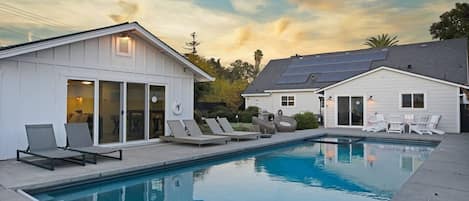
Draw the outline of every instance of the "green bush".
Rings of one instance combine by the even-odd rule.
[[[221,117],[219,118],[225,117],[231,122],[236,122],[235,115],[229,108],[222,106],[218,106],[212,109],[212,110],[208,112],[207,116],[208,118],[212,118]]]
[[[207,117],[207,113],[205,113],[201,111],[196,109],[195,111],[194,109],[194,119],[198,124],[202,124],[205,122],[202,119],[202,117]]]
[[[242,111],[238,114],[239,120],[240,122],[247,123],[252,123],[252,117],[254,116],[258,116],[259,107],[251,106],[246,109],[247,110]]]
[[[311,129],[318,128],[318,123],[316,115],[315,115],[311,112],[306,112],[302,113],[299,113],[294,115],[294,117],[297,122],[297,130]]]

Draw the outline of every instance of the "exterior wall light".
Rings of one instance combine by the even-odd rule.
[[[369,96],[368,101],[374,101],[373,96]]]

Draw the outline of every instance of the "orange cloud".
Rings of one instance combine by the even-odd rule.
[[[139,6],[137,3],[133,3],[127,2],[123,0],[119,0],[117,4],[121,9],[121,10],[120,14],[112,14],[108,16],[114,21],[114,22],[119,23],[130,21],[131,21],[133,17],[137,14],[139,10]]]
[[[300,9],[304,10],[308,10],[313,9],[311,10],[329,11],[333,11],[335,10],[344,8],[346,1],[344,0],[288,0],[292,3],[297,5]]]
[[[291,24],[291,20],[290,20],[286,18],[282,18],[278,20],[275,23],[275,33],[280,34],[284,32],[289,26]]]

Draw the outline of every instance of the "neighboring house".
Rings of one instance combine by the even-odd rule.
[[[193,118],[193,93],[194,81],[213,81],[214,79],[189,61],[183,56],[156,37],[137,23],[126,23],[7,47],[0,49],[0,159],[15,157],[15,149],[24,149],[28,147],[24,124],[36,124],[53,123],[58,144],[62,146],[66,144],[64,122],[87,122],[95,144],[118,145],[132,143],[144,143],[158,139],[158,136],[169,133],[165,123],[165,119],[182,119]]]
[[[325,127],[363,127],[366,123],[366,119],[373,113],[396,114],[442,114],[440,128],[448,132],[455,132],[466,131],[462,123],[467,115],[469,108],[463,98],[463,89],[468,89],[468,63],[467,42],[465,38],[448,40],[396,46],[394,47],[369,49],[304,56],[297,56],[286,59],[272,60],[246,90],[242,95],[246,101],[246,106],[257,106],[264,110],[275,112],[280,109],[289,115],[304,111],[309,111],[323,115]],[[293,103],[288,102],[286,106],[283,102],[285,96],[295,97]]]

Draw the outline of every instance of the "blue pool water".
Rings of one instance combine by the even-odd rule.
[[[207,162],[205,164],[182,168],[166,172],[150,173],[114,179],[106,181],[47,192],[39,193],[32,195],[41,201],[167,201],[241,201],[261,201],[265,200],[274,201],[292,200],[299,201],[357,201],[390,200],[392,196],[409,177],[429,155],[434,148],[430,146],[394,144],[362,141],[349,144],[314,143],[310,142],[288,146],[219,161]],[[331,138],[324,141],[342,142],[342,139]]]

